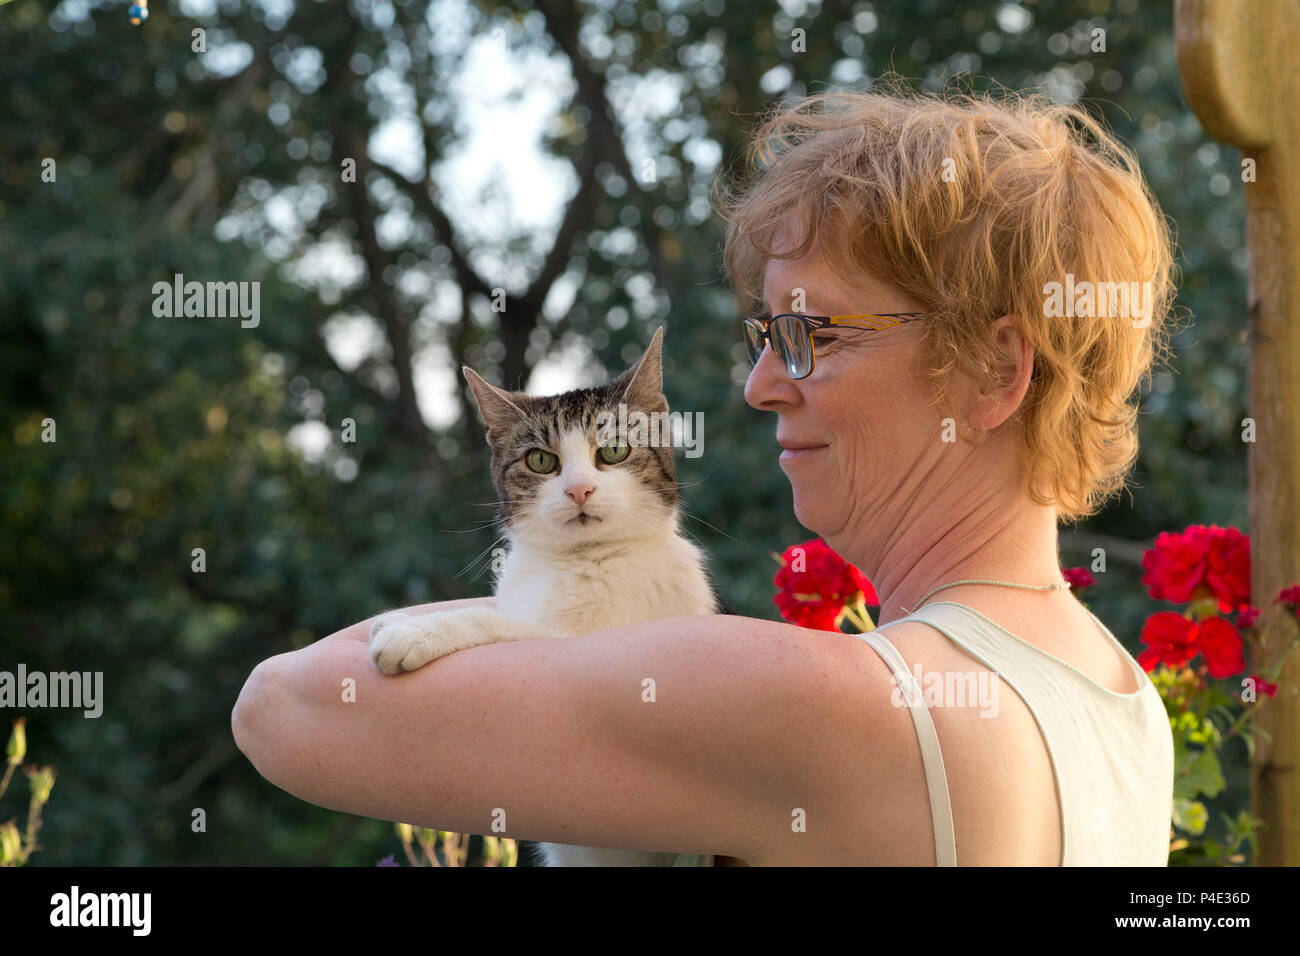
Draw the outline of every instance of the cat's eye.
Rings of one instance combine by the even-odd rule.
[[[558,462],[558,456],[542,449],[532,449],[525,455],[525,462],[528,468],[534,472],[541,474],[549,474],[555,470]]]
[[[607,464],[616,464],[626,459],[630,453],[630,446],[625,445],[611,445],[601,446],[596,453],[600,461]]]

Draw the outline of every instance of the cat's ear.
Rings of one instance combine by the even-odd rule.
[[[472,392],[490,435],[501,432],[526,417],[524,413],[515,403],[518,396],[497,387],[488,382],[468,366],[462,366],[462,372]]]
[[[663,331],[662,325],[656,330],[646,351],[634,366],[621,374],[612,383],[615,394],[620,396],[619,400],[632,407],[641,408],[648,412],[668,410],[668,404],[663,392],[661,351]]]

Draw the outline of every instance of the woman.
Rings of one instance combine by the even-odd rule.
[[[264,776],[300,798],[335,809],[462,832],[502,833],[523,839],[701,855],[703,861],[761,864],[1165,865],[1172,797],[1172,736],[1159,695],[1129,654],[1070,593],[1058,568],[1057,523],[1088,515],[1121,486],[1136,454],[1136,392],[1163,346],[1173,282],[1169,232],[1130,155],[1083,113],[1028,98],[937,97],[894,91],[813,96],[770,117],[756,135],[757,177],[721,200],[730,225],[725,263],[742,301],[759,313],[745,328],[755,365],[744,390],[749,405],[771,412],[797,519],[870,577],[881,599],[880,628],[864,639],[731,615],[664,619],[559,641],[523,641],[470,648],[398,679],[378,674],[367,657],[368,620],[258,666],[232,714],[235,739]],[[672,692],[651,708],[626,691],[649,674]],[[351,679],[355,703],[339,691]]]

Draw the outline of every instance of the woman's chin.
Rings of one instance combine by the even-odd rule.
[[[804,528],[815,532],[816,528],[825,516],[822,512],[830,500],[826,494],[803,491],[797,485],[793,485],[793,509],[796,519]]]

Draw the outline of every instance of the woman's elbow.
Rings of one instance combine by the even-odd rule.
[[[236,745],[255,767],[261,770],[266,740],[267,728],[274,725],[274,721],[267,718],[275,700],[274,686],[276,682],[274,670],[275,658],[270,658],[255,667],[242,688],[231,714],[231,730]]]

